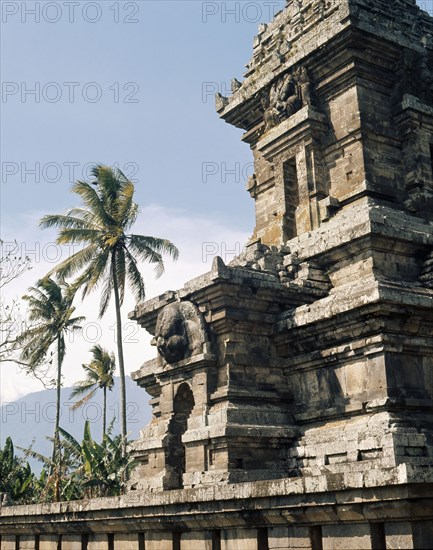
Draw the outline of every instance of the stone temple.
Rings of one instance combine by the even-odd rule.
[[[137,307],[129,316],[153,335],[158,356],[133,373],[134,380],[150,394],[154,417],[130,448],[139,463],[124,497],[89,501],[0,509],[1,550],[148,550],[429,549],[433,547],[433,19],[410,0],[291,0],[270,24],[260,26],[244,81],[232,80],[232,97],[217,96],[217,112],[224,121],[242,129],[254,156],[255,172],[246,185],[257,209],[255,230],[243,253],[229,264],[216,257],[210,272]]]

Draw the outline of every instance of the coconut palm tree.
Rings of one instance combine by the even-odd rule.
[[[80,329],[79,324],[85,317],[73,317],[76,308],[72,306],[75,292],[73,288],[65,283],[58,283],[51,278],[47,277],[38,281],[35,287],[31,287],[28,294],[23,297],[29,304],[28,316],[31,326],[18,337],[18,342],[22,346],[21,356],[33,369],[48,361],[52,362],[55,356],[57,369],[56,382],[56,412],[53,445],[53,463],[55,463],[59,442],[60,396],[62,375],[61,371],[66,349],[65,338],[66,333]]]
[[[103,437],[106,433],[106,416],[107,394],[107,389],[111,391],[114,385],[114,372],[116,367],[114,354],[105,350],[99,345],[94,345],[91,350],[93,357],[92,361],[88,364],[83,364],[82,366],[86,373],[86,379],[76,383],[70,397],[74,398],[79,396],[83,396],[80,400],[73,405],[72,409],[75,410],[81,407],[88,401],[93,398],[98,388],[103,389]]]
[[[160,276],[164,269],[163,254],[167,254],[176,260],[178,256],[178,250],[171,242],[165,239],[133,234],[128,234],[138,215],[138,206],[133,199],[135,187],[120,170],[97,164],[91,171],[95,179],[92,183],[77,181],[71,190],[82,199],[83,207],[70,209],[65,215],[48,215],[43,217],[40,223],[42,228],[58,227],[59,231],[57,242],[61,244],[83,244],[83,248],[59,264],[51,273],[55,272],[64,279],[77,274],[74,286],[83,288],[83,298],[97,286],[102,285],[102,293],[99,313],[101,318],[106,311],[112,294],[114,294],[118,356],[120,375],[121,428],[125,452],[127,431],[126,418],[126,398],[121,309],[123,303],[126,285],[129,284],[137,301],[145,299],[145,288],[143,279],[137,265],[138,259],[155,264],[156,275]]]

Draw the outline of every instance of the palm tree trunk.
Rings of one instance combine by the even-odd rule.
[[[107,393],[107,388],[105,385],[103,388],[103,437],[105,436],[106,432],[106,404],[107,396],[106,391]]]
[[[125,375],[124,359],[123,350],[122,333],[121,308],[117,276],[115,266],[115,252],[113,252],[112,259],[112,269],[113,285],[115,300],[116,317],[117,341],[118,354],[120,377],[120,409],[121,423],[122,445],[122,453],[124,457],[126,453],[126,436],[127,432],[126,411],[126,398]]]
[[[58,458],[57,454],[60,446],[59,435],[60,410],[61,388],[61,338],[58,334],[57,341],[57,371],[56,394],[56,413],[55,422],[54,437],[53,450],[51,470],[51,476],[55,468],[60,468],[60,459],[58,464],[55,462]],[[58,480],[56,480],[55,485],[55,497],[56,501],[60,501],[59,486]]]

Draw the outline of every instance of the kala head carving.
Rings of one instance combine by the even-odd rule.
[[[292,73],[287,73],[275,80],[268,90],[262,92],[262,106],[264,110],[264,118],[266,129],[270,129],[276,126],[285,119],[289,117],[298,111],[305,105],[310,103],[310,98],[308,77],[306,69],[302,68]]]
[[[168,364],[180,362],[186,358],[203,352],[203,347],[206,340],[204,327],[204,323],[199,313],[191,302],[176,302],[166,306],[158,315],[155,332],[155,336],[152,343],[157,346],[158,351]]]

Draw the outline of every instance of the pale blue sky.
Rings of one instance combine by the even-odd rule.
[[[84,165],[89,162],[117,163],[123,168],[128,161],[138,166],[137,200],[143,204],[154,203],[191,212],[199,211],[236,227],[251,230],[253,222],[253,205],[244,189],[245,175],[251,172],[249,147],[240,142],[241,132],[220,121],[214,109],[214,91],[220,89],[225,92],[233,76],[241,79],[252,52],[252,42],[260,21],[268,21],[285,1],[251,2],[247,12],[244,2],[159,1],[119,2],[112,1],[80,2],[71,16],[68,2],[59,1],[57,11],[52,2],[26,2],[27,13],[18,2],[2,2],[2,109],[1,118],[2,194],[3,224],[10,232],[23,223],[21,216],[32,211],[58,212],[70,206],[74,199],[68,192],[72,168],[76,177],[81,177]],[[219,172],[203,181],[203,163],[217,163],[207,169]],[[223,179],[221,162],[236,173]],[[36,86],[41,86],[36,97],[29,92],[24,99],[20,96]],[[36,168],[41,181],[36,183],[34,174],[24,172]],[[99,101],[89,102],[99,92],[103,94]],[[36,7],[40,22],[29,12]],[[135,102],[123,103],[128,93]],[[114,101],[118,82],[119,102]],[[129,17],[138,23],[122,22]],[[85,19],[99,19],[92,24]],[[77,168],[68,163],[80,163]],[[74,96],[69,103],[69,93]]]

